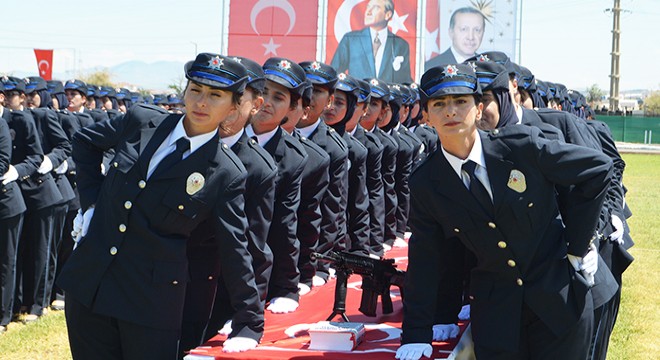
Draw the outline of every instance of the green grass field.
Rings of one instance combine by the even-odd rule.
[[[629,221],[631,232],[636,245],[630,250],[636,260],[624,275],[624,284],[621,307],[616,327],[611,339],[608,359],[660,359],[660,285],[660,235],[660,182],[660,155],[625,154],[624,158],[627,164],[624,181],[628,189],[627,200],[634,214]],[[63,312],[51,312],[35,323],[28,325],[17,323],[11,323],[6,334],[0,336],[0,359],[24,360],[43,359],[70,359],[64,316]]]

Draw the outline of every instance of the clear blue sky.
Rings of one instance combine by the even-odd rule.
[[[0,22],[0,73],[36,70],[33,48],[55,48],[54,72],[73,76],[75,70],[113,66],[129,60],[140,60],[148,63],[162,60],[189,61],[196,51],[220,52],[221,39],[220,26],[223,0],[136,0],[92,1],[70,0],[64,1],[35,0],[31,1],[8,1],[3,6],[3,18]],[[531,69],[539,78],[564,83],[570,88],[580,89],[595,83],[605,90],[609,90],[612,15],[603,11],[613,6],[614,0],[518,0],[523,5],[521,63]],[[620,90],[641,89],[660,90],[660,46],[657,39],[660,34],[660,0],[621,0],[622,8],[631,11],[622,16]]]

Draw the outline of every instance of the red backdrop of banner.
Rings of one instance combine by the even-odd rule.
[[[40,77],[44,78],[46,80],[52,80],[52,68],[53,62],[52,63],[53,54],[53,49],[48,50],[40,49],[34,49],[35,54],[38,67],[38,72]]]
[[[318,10],[318,0],[242,0],[230,2],[230,15],[228,42],[228,55],[246,57],[263,64],[269,57],[285,57],[297,62],[316,59]]]
[[[344,34],[350,31],[364,29],[364,16],[369,0],[328,0],[327,23],[326,58],[325,62],[330,64],[340,41]],[[389,31],[402,38],[409,44],[410,52],[411,76],[415,78],[414,74],[417,54],[416,48],[417,20],[417,0],[398,0],[394,2],[394,14],[388,24]]]

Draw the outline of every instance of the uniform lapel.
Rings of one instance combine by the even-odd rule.
[[[369,72],[374,78],[376,73],[375,70],[375,59],[373,55],[373,47],[371,37],[370,29],[368,27],[363,30],[362,36],[358,36],[362,49],[363,54],[367,54],[368,59]]]
[[[155,152],[165,139],[172,131],[180,118],[180,115],[171,115],[166,117],[160,125],[156,127],[146,127],[141,130],[140,139],[140,154],[138,160],[138,164],[140,172],[146,178],[149,163]]]
[[[501,141],[491,139],[486,132],[480,132],[482,140],[482,145],[490,184],[493,196],[494,209],[496,215],[506,198],[511,192],[507,187],[509,175],[514,166],[512,162],[506,159],[511,150]]]
[[[468,210],[482,217],[487,217],[487,215],[474,197],[465,186],[463,182],[455,172],[445,157],[441,150],[434,153],[428,161],[432,163],[427,165],[437,169],[434,173],[434,178],[436,186],[436,191],[442,195],[450,199],[456,204],[460,204]]]

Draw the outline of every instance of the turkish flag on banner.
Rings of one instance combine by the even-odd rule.
[[[427,4],[425,30],[423,34],[425,41],[424,60],[427,61],[432,57],[441,53],[439,45],[440,33],[440,23],[439,4],[440,0],[428,0]]]
[[[38,67],[39,76],[46,80],[52,80],[52,67],[53,51],[52,49],[48,50],[40,49],[34,49],[35,54]]]
[[[330,64],[338,47],[339,43],[345,34],[351,31],[365,29],[365,15],[369,1],[367,0],[328,0],[327,19],[326,63]],[[388,23],[388,30],[395,35],[405,40],[409,46],[409,63],[411,66],[410,73],[413,79],[415,78],[416,51],[417,23],[417,0],[398,0],[394,2],[394,11],[391,18]],[[384,78],[382,80],[389,81],[393,80]]]
[[[263,64],[269,57],[285,57],[297,62],[309,60],[315,60],[317,44],[318,0],[233,0],[230,4],[228,47],[228,55],[246,57]]]

